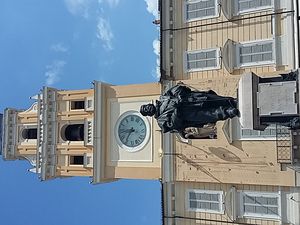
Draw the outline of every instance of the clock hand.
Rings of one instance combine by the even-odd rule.
[[[132,128],[130,129],[126,129],[121,131],[120,133],[125,133],[123,132],[130,133],[132,129]]]
[[[126,139],[126,144],[128,142],[129,136],[135,131],[132,126],[130,130],[129,128],[130,131]]]

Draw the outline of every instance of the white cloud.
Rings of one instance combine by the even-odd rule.
[[[101,4],[105,2],[106,3],[112,8],[118,6],[119,2],[119,0],[98,0],[98,3]]]
[[[60,43],[56,43],[58,44],[54,44],[50,46],[50,50],[54,51],[55,52],[59,52],[63,53],[68,52],[68,49],[64,44]]]
[[[96,35],[98,39],[102,41],[102,44],[105,49],[108,50],[108,51],[113,49],[112,42],[112,40],[114,36],[110,26],[109,21],[101,17],[99,17],[98,20],[97,29],[97,33]]]
[[[69,12],[74,15],[78,15],[82,16],[87,19],[89,16],[89,9],[91,4],[93,0],[64,0],[66,6]]]
[[[154,72],[153,73],[155,77],[159,79],[160,77],[160,41],[157,39],[156,38],[153,42],[153,51],[156,56],[157,56],[156,63],[156,68]]]
[[[52,62],[52,64],[46,66],[46,70],[45,74],[46,80],[46,85],[50,86],[51,85],[52,85],[60,80],[60,75],[61,77],[62,71],[63,69],[66,64],[66,62],[61,60],[56,60]]]
[[[153,15],[157,20],[158,18],[158,0],[145,0],[145,1],[147,5],[147,11]]]

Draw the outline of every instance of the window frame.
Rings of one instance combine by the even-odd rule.
[[[235,47],[236,55],[236,69],[238,69],[242,68],[266,65],[276,65],[276,56],[275,45],[275,41],[272,37],[272,39],[267,39],[257,40],[246,42],[237,43]],[[240,48],[242,47],[246,47],[251,46],[257,44],[263,44],[265,43],[272,43],[272,58],[274,59],[267,61],[254,62],[248,63],[243,63],[243,65],[240,61]]]
[[[257,218],[274,220],[281,220],[281,193],[279,192],[265,192],[245,191],[238,191],[239,195],[240,215],[241,217],[250,218]],[[244,196],[246,195],[256,197],[270,197],[274,198],[275,197],[277,198],[278,206],[277,204],[278,211],[278,215],[274,215],[255,213],[248,213],[244,211]]]
[[[191,22],[196,21],[209,19],[214,18],[220,17],[220,9],[219,0],[214,0],[215,6],[215,14],[210,16],[200,17],[195,18],[191,19],[188,19],[187,16],[188,15],[187,8],[188,4],[193,3],[195,3],[203,1],[204,0],[185,0],[183,3],[183,10],[184,22]]]
[[[193,50],[189,51],[185,51],[184,56],[184,68],[185,72],[189,73],[190,72],[206,71],[211,70],[217,70],[221,68],[221,52],[220,48],[207,48],[209,49]],[[188,54],[199,53],[207,52],[214,51],[212,50],[216,51],[216,66],[214,67],[196,68],[192,69],[188,69]]]
[[[70,111],[84,111],[86,107],[86,101],[83,99],[79,99],[77,100],[70,100]],[[76,105],[76,102],[83,102],[83,108],[72,108],[74,107],[71,107]]]
[[[224,192],[222,191],[212,190],[194,189],[188,189],[186,192],[186,209],[187,211],[196,212],[201,212],[219,214],[224,214],[225,211],[224,206]],[[191,199],[189,197],[189,193],[192,192],[204,194],[218,194],[219,196],[219,203],[218,201],[219,206],[219,210],[205,209],[196,208],[192,208],[190,207],[190,203]],[[200,201],[199,199],[198,201]]]
[[[76,166],[74,167],[78,166],[76,167],[80,166],[80,167],[84,166],[84,155],[69,155],[69,166]],[[75,161],[75,157],[79,157],[82,158],[82,164],[78,164],[74,163]]]
[[[271,0],[271,5],[266,6],[262,6],[255,8],[248,9],[239,11],[238,5],[240,0],[237,0],[233,1],[234,10],[234,14],[237,16],[246,14],[250,14],[251,13],[265,11],[274,10],[274,0]]]

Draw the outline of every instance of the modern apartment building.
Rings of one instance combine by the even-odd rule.
[[[292,132],[286,128],[271,126],[262,132],[242,128],[237,118],[223,122],[218,122],[215,127],[208,127],[206,138],[198,134],[193,134],[194,139],[187,139],[180,136],[165,134],[163,169],[164,223],[169,225],[198,224],[300,224],[300,176],[298,164],[299,158],[298,142],[299,136],[298,131]],[[161,80],[165,87],[180,81],[197,90],[215,90],[218,94],[236,97],[240,79],[242,75],[251,72],[261,77],[277,76],[299,68],[299,14],[298,1],[270,0],[165,0],[160,2],[161,56]],[[193,130],[201,133],[198,128]]]

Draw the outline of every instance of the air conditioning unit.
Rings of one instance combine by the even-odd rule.
[[[91,153],[84,153],[84,167],[91,168],[93,167],[93,154]]]

